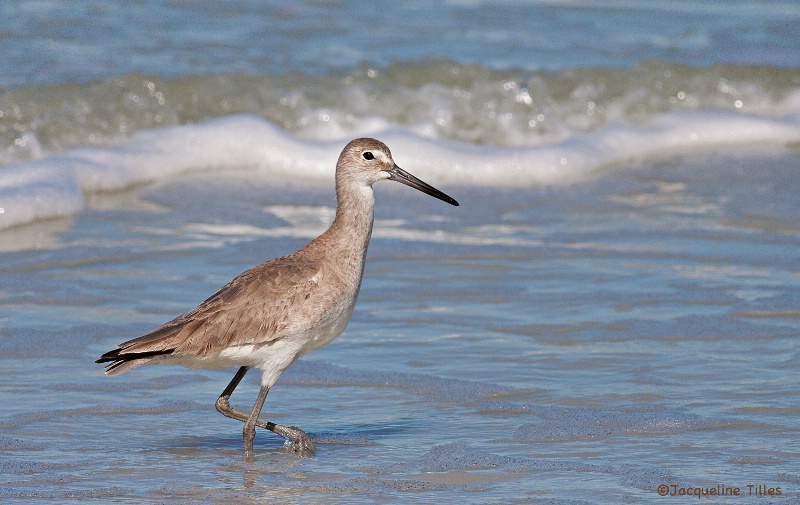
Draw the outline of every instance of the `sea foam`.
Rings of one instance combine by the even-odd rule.
[[[201,171],[250,170],[253,178],[266,178],[278,185],[299,179],[311,183],[332,183],[335,163],[339,152],[349,138],[320,141],[300,138],[259,117],[251,115],[232,115],[194,124],[139,131],[126,143],[102,147],[83,147],[62,153],[0,167],[0,230],[38,220],[79,213],[84,206],[84,194],[121,189]],[[724,111],[675,111],[656,117],[641,125],[615,123],[550,144],[530,146],[503,147],[468,144],[421,134],[408,127],[392,125],[376,130],[373,124],[365,125],[356,133],[378,137],[389,145],[398,164],[433,184],[514,187],[576,182],[584,180],[601,169],[621,167],[633,159],[724,146],[736,147],[744,151],[800,141],[800,118],[793,116],[775,119]]]

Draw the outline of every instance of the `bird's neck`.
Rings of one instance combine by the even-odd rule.
[[[326,242],[337,251],[330,251],[340,264],[363,271],[366,254],[373,227],[374,195],[372,188],[361,186],[353,188],[337,188],[337,206],[335,218],[329,229],[324,233],[330,238]]]

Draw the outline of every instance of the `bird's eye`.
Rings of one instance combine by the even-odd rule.
[[[373,152],[367,151],[362,154],[362,155],[364,159],[369,160],[373,160],[374,158]]]

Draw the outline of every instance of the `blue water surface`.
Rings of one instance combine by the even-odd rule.
[[[263,261],[295,251],[314,236],[334,207],[333,172],[327,184],[277,183],[255,167],[209,167],[114,191],[86,192],[82,211],[2,230],[0,240],[0,504],[57,503],[280,504],[331,503],[551,504],[696,503],[698,497],[661,497],[659,489],[736,488],[747,494],[734,503],[800,504],[800,345],[800,157],[795,143],[739,151],[734,147],[687,152],[666,149],[655,156],[618,161],[569,184],[485,187],[465,181],[442,187],[463,204],[456,209],[389,181],[376,184],[376,225],[357,309],[343,337],[292,366],[268,395],[263,417],[309,431],[319,450],[312,459],[286,453],[271,433],[257,433],[255,464],[242,461],[241,424],[218,415],[213,403],[235,372],[145,366],[121,377],[107,378],[94,360],[102,353],[190,309],[238,273]],[[140,95],[158,102],[155,82],[133,78],[121,101],[112,86],[97,86],[99,98],[49,103],[52,94],[84,92],[87,81],[109,82],[132,72],[170,80],[196,75],[205,86],[235,82],[232,74],[288,75],[301,86],[310,80],[303,74],[330,75],[411,62],[402,75],[412,82],[414,62],[432,58],[476,64],[476,70],[511,68],[562,72],[603,66],[607,74],[650,60],[669,62],[664,82],[683,65],[739,64],[745,89],[751,72],[759,75],[753,101],[770,94],[770,71],[780,66],[781,95],[767,105],[793,102],[791,70],[800,67],[800,9],[795,2],[707,1],[543,2],[162,2],[40,1],[0,2],[0,100],[9,150],[26,142],[25,132],[66,138],[69,132],[33,128],[67,110],[101,106],[112,133],[133,120]],[[251,373],[231,401],[248,410],[258,389],[258,373]],[[98,130],[76,131],[66,146],[91,145]],[[621,101],[635,94],[637,72],[627,74]],[[755,496],[752,485],[779,491],[781,497]],[[317,83],[304,98],[313,103],[326,89]],[[724,74],[699,87],[730,85]],[[401,165],[427,181],[424,166]],[[691,99],[692,89],[680,87],[674,98]],[[479,147],[462,143],[459,153],[476,153]],[[398,161],[411,155],[391,146]],[[409,99],[426,93],[410,86]]]
[[[260,75],[276,75],[292,72],[320,74],[349,70],[360,63],[383,67],[394,62],[439,58],[497,68],[558,71],[586,67],[628,67],[652,59],[702,66],[727,63],[788,67],[800,67],[800,36],[796,27],[800,20],[800,7],[795,2],[777,1],[754,2],[743,0],[725,2],[678,0],[667,2],[636,1],[620,2],[483,1],[454,2],[279,2],[248,0],[232,2],[166,2],[147,0],[138,2],[83,0],[71,2],[27,0],[0,4],[0,49],[5,61],[0,73],[0,87],[21,87],[38,84],[104,80],[133,72],[164,77],[244,72]]]

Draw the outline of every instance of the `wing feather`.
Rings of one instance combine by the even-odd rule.
[[[137,360],[155,353],[178,355],[190,354],[200,358],[209,356],[219,352],[232,344],[256,344],[267,343],[283,337],[293,321],[298,321],[293,316],[301,302],[313,295],[322,276],[321,263],[295,254],[279,258],[258,266],[239,275],[195,308],[183,314],[142,336],[120,344],[118,348],[103,355],[99,362],[115,361],[110,365],[127,371],[122,362]]]

